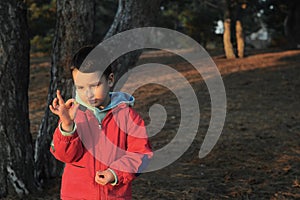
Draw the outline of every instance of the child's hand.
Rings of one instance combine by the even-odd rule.
[[[110,170],[106,170],[104,171],[97,171],[96,173],[95,180],[98,184],[105,185],[109,183],[111,183],[115,180],[114,176]]]
[[[49,107],[52,113],[59,116],[62,123],[62,128],[63,130],[68,132],[72,131],[74,123],[74,119],[76,114],[76,112],[79,106],[79,104],[74,104],[75,100],[74,99],[70,99],[65,103],[61,95],[59,90],[57,90],[57,97],[53,100],[52,105],[49,105]]]

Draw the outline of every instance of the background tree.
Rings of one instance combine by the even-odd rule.
[[[56,28],[52,54],[51,69],[51,80],[49,88],[47,103],[49,105],[56,96],[56,90],[60,89],[63,96],[67,99],[72,97],[72,88],[73,84],[69,68],[72,57],[76,50],[85,45],[92,44],[94,35],[95,13],[95,0],[66,0],[64,1],[57,1]],[[62,169],[62,164],[58,161],[50,154],[49,149],[53,133],[57,125],[57,117],[52,114],[47,107],[40,128],[35,145],[35,176],[38,181],[42,183],[43,179],[59,175]]]
[[[268,47],[285,48],[287,47],[287,42],[289,39],[289,37],[286,37],[284,33],[284,23],[285,19],[288,14],[288,5],[292,0],[285,1],[287,0],[257,0],[253,1],[247,0],[247,14],[244,15],[243,22],[245,33],[249,35],[262,29],[265,29],[269,38],[272,41]]]
[[[182,11],[179,15],[178,17],[181,22],[183,28],[185,33],[197,41],[206,49],[208,42],[213,41],[216,36],[215,33],[215,26],[216,22],[218,19],[219,11],[218,7],[214,4],[214,1],[208,2],[210,1],[205,1],[193,0],[192,3],[185,5],[187,8]]]
[[[231,0],[224,0],[224,9],[225,7],[224,16],[224,26],[223,41],[225,54],[226,58],[232,59],[230,58],[236,58],[234,51],[234,49],[231,40],[232,33],[231,23],[232,25],[231,14]]]
[[[55,33],[56,13],[56,0],[26,0],[29,10],[28,15],[30,31],[31,47],[31,53],[38,53],[42,52],[47,55],[51,55],[52,46],[52,42],[54,38]],[[94,35],[94,39],[96,43],[100,42],[103,38],[110,27],[114,18],[115,12],[118,6],[118,2],[113,0],[104,0],[100,1],[96,1],[94,9],[95,11],[95,21],[98,23],[95,23]]]
[[[29,76],[29,42],[28,29],[26,17],[26,7],[22,0],[2,0],[0,3],[0,88],[0,97],[1,101],[0,108],[0,192],[0,198],[5,197],[8,193],[15,192],[21,196],[27,194],[35,189],[33,171],[33,156],[32,139],[29,130],[28,94]]]
[[[300,1],[298,0],[291,0],[289,1],[288,2],[288,13],[284,23],[285,33],[287,37],[289,44],[291,48],[300,48]]]
[[[95,26],[94,43],[97,44],[101,42],[107,33],[111,26],[114,20],[116,13],[116,12],[118,9],[118,1],[114,0],[103,0],[101,1],[96,1],[95,14],[96,15],[95,20]]]
[[[225,7],[224,16],[224,31],[223,38],[224,48],[225,54],[227,58],[235,58],[234,47],[232,42],[234,39],[236,40],[237,52],[239,58],[243,58],[244,56],[244,37],[242,21],[244,10],[247,6],[246,1],[242,0],[243,1],[233,0],[225,0],[224,3],[224,9]]]
[[[162,2],[159,21],[158,22],[158,26],[168,28],[182,32],[188,35],[194,39],[199,42],[205,49],[209,43],[218,39],[217,35],[215,33],[215,29],[216,23],[218,19],[222,18],[222,10],[220,5],[220,1],[212,0],[203,0],[181,1],[175,1],[167,0]]]
[[[110,28],[103,39],[106,39],[120,32],[135,28],[141,27],[154,26],[154,22],[156,19],[158,13],[161,0],[145,0],[141,1],[137,0],[119,0],[118,8],[113,22]],[[128,71],[128,68],[132,67],[136,62],[142,51],[135,51],[123,56],[117,60],[113,63],[112,68],[114,72],[117,81],[122,75]]]
[[[48,54],[50,54],[52,46],[52,41],[54,37],[55,29],[56,17],[56,0],[46,0],[42,1],[38,0],[27,0],[26,3],[28,7],[29,12],[28,13],[28,23],[30,31],[29,30],[29,35],[31,42],[31,52],[42,52]]]
[[[235,22],[235,31],[236,35],[237,49],[237,54],[239,58],[243,58],[244,56],[245,41],[244,40],[244,34],[242,22],[242,14],[244,9],[246,9],[246,3],[242,3],[244,4],[238,6],[237,11],[238,9],[236,16],[234,20]]]

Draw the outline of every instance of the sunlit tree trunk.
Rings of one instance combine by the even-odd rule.
[[[27,8],[23,1],[19,0],[1,0],[0,3],[0,97],[1,101],[0,106],[0,199],[10,193],[16,193],[20,196],[26,195],[35,189],[34,181],[33,160],[33,151],[32,140],[29,128],[28,94],[29,76],[29,44],[28,29],[26,17]]]
[[[224,26],[223,41],[224,49],[226,57],[226,58],[231,59],[236,57],[234,53],[233,44],[232,46],[231,37],[232,36],[231,29],[232,18],[231,5],[231,0],[224,0],[224,9],[225,7],[224,14]]]
[[[236,40],[236,46],[239,59],[244,57],[244,47],[245,47],[243,31],[242,23],[243,13],[247,6],[246,3],[240,3],[239,1],[233,0],[224,0],[225,6],[225,10],[224,19],[225,17],[224,26],[224,32],[223,37],[224,49],[226,57],[227,58],[236,58],[236,56],[234,52],[234,47],[231,42],[234,37]],[[233,27],[233,29],[230,28]]]
[[[233,46],[231,40],[231,23],[230,19],[226,19],[224,22],[224,28],[223,39],[224,49],[226,57],[227,58],[229,59],[236,58],[236,57],[234,53]]]
[[[244,40],[243,29],[241,21],[237,20],[236,23],[236,28],[235,26],[236,31],[236,35],[237,45],[238,56],[239,58],[243,58],[244,56]]]
[[[57,1],[57,16],[56,31],[53,46],[51,69],[51,79],[47,102],[48,106],[56,95],[56,90],[59,89],[66,100],[72,97],[72,89],[73,85],[70,71],[69,69],[72,56],[80,47],[91,44],[93,40],[94,26],[94,16],[95,0],[66,0],[60,1]],[[42,183],[43,179],[59,175],[61,173],[63,165],[50,154],[49,150],[53,132],[57,126],[58,118],[51,113],[47,107],[45,111],[45,114],[40,127],[35,146],[35,176],[38,182]]]

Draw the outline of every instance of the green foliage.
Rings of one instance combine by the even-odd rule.
[[[215,15],[214,10],[206,10],[205,8],[201,7],[200,8],[191,10],[185,10],[180,13],[178,17],[178,18],[181,22],[184,29],[186,33],[200,43],[205,46],[208,41],[213,39],[215,35],[215,24],[218,19],[216,13]]]
[[[220,13],[220,9],[212,3],[212,4],[207,1],[196,0],[188,1],[179,1],[181,0],[173,1],[164,1],[162,5],[161,16],[158,21],[160,26],[177,30],[182,32],[188,35],[197,41],[204,46],[209,42],[217,39],[217,35],[215,33],[215,28],[217,20],[221,18]],[[215,2],[212,0],[210,1],[215,3]]]
[[[100,2],[96,1],[96,11],[95,15],[96,19],[95,28],[95,43],[99,43],[103,38],[110,27],[114,19],[118,6],[118,1],[112,0],[103,0]]]
[[[45,37],[39,35],[35,35],[30,41],[31,47],[31,52],[43,52],[50,53],[52,46],[53,34],[51,34],[44,36]]]
[[[56,16],[56,0],[27,0],[28,12],[28,22],[30,30],[31,48],[31,52],[46,52],[50,53],[55,32]],[[104,0],[100,2],[96,0],[95,15],[95,43],[100,42],[112,23],[118,6],[118,2],[114,0]]]
[[[260,10],[263,10],[263,14],[261,14],[261,18],[262,20],[266,25],[274,30],[283,32],[283,24],[284,20],[287,15],[288,9],[287,1],[271,0],[270,0],[261,4]]]
[[[56,17],[56,0],[40,1],[42,0],[29,0],[27,1],[28,11],[28,22],[30,31],[31,47],[31,51],[34,52],[43,51],[41,52],[46,52],[50,53],[55,29]]]
[[[190,36],[204,46],[210,42],[222,42],[221,37],[215,34],[215,27],[217,21],[224,18],[225,5],[224,4],[225,0],[166,0],[162,1],[160,14],[156,21],[156,26],[168,28],[180,31]],[[284,19],[287,13],[287,7],[288,1],[282,0],[230,0],[232,6],[239,4],[246,4],[247,8],[243,12],[243,27],[246,35],[258,30],[263,22],[268,28],[273,30],[277,33],[283,34],[283,25]],[[28,10],[28,21],[30,30],[31,48],[33,52],[39,51],[51,53],[51,46],[55,31],[56,15],[56,0],[27,0]],[[118,1],[112,0],[104,0],[100,2],[96,1],[95,43],[100,42],[112,23],[118,6]]]
[[[284,0],[255,0],[257,1],[247,3],[249,4],[248,15],[247,14],[244,20],[246,36],[253,32],[257,31],[264,26],[266,27],[272,39],[271,46],[276,47],[281,47],[286,45],[286,37],[284,31],[284,22],[286,17],[288,13],[288,1]]]

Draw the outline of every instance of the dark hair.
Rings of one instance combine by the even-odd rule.
[[[75,68],[77,69],[84,73],[87,73],[94,72],[98,70],[99,70],[99,66],[101,66],[102,62],[105,58],[105,56],[107,56],[107,53],[101,49],[101,51],[100,52],[98,48],[97,51],[97,55],[91,56],[89,56],[90,52],[96,47],[94,46],[85,46],[81,48],[74,54],[74,55],[71,61],[71,65],[70,67],[71,73]],[[112,69],[110,64],[104,71],[103,74],[106,78],[112,73]],[[103,58],[104,58],[104,59],[100,59]]]

